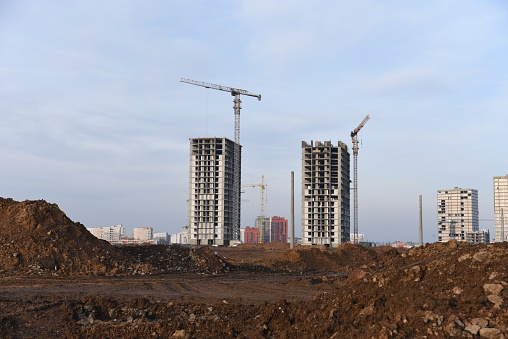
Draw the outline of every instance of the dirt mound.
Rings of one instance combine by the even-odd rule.
[[[43,200],[18,202],[11,199],[0,198],[0,269],[28,273],[38,273],[51,272],[59,274],[69,274],[80,275],[84,274],[111,275],[127,272],[132,263],[126,257],[107,242],[97,239],[82,224],[73,222],[60,210],[56,204],[51,204]]]
[[[281,255],[279,259],[267,262],[266,265],[279,269],[291,271],[306,271],[310,270],[321,271],[347,271],[354,267],[363,265],[376,259],[377,255],[375,251],[360,245],[353,245],[348,243],[339,247],[334,252],[323,247],[311,247],[301,246],[295,249],[287,251]]]
[[[266,243],[262,243],[250,244],[251,243],[241,244],[236,247],[243,249],[249,248],[264,249],[275,249],[279,250],[283,249],[287,249],[291,248],[289,243],[275,242],[270,242]]]
[[[505,302],[508,295],[507,285],[508,275],[508,247],[506,243],[474,246],[464,243],[451,242],[430,245],[398,253],[397,251],[387,252],[382,263],[388,268],[375,273],[363,272],[353,275],[338,293],[317,298],[308,306],[320,307],[323,313],[331,315],[323,324],[323,334],[328,333],[342,335],[353,332],[359,337],[393,337],[402,338],[426,336],[430,338],[461,337],[471,337],[504,338],[507,332],[508,311]],[[340,313],[347,309],[347,315]]]
[[[216,255],[206,247],[189,247],[178,245],[146,245],[142,246],[125,246],[117,248],[140,263],[146,263],[157,269],[161,273],[207,273],[216,274],[229,272],[231,265]]]
[[[217,273],[228,272],[230,265],[206,248],[189,248],[175,245],[171,246],[161,245],[152,246],[116,247],[93,236],[82,224],[71,221],[55,204],[51,204],[43,200],[18,202],[11,199],[0,198],[0,270],[11,272],[34,274],[83,275],[97,275],[154,274],[180,272]]]

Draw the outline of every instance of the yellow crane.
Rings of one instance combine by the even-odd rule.
[[[353,153],[354,159],[354,181],[353,179],[354,185],[353,191],[354,195],[354,210],[353,214],[354,220],[354,224],[353,243],[356,244],[358,243],[358,176],[358,156],[359,144],[357,135],[360,130],[370,118],[368,114],[361,123],[357,127],[354,131],[351,132],[352,144]]]
[[[259,242],[262,243],[264,242],[265,224],[265,191],[267,184],[265,184],[264,179],[264,174],[261,178],[261,183],[259,184],[246,184],[241,186],[244,187],[260,187],[260,213],[259,218],[260,222],[259,227],[260,237]]]

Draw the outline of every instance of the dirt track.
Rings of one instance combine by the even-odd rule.
[[[293,303],[312,299],[319,293],[336,291],[337,287],[334,283],[334,279],[342,279],[335,274],[328,279],[323,276],[300,274],[234,272],[227,274],[171,274],[156,276],[88,277],[73,277],[7,276],[0,278],[0,327],[3,338],[35,338],[64,337],[83,338],[88,337],[131,338],[144,337],[147,332],[157,333],[151,337],[163,338],[170,337],[182,327],[180,320],[168,335],[167,330],[153,332],[152,327],[156,328],[162,319],[183,318],[188,320],[192,313],[207,312],[216,319],[224,314],[232,318],[241,307],[251,312],[257,312],[271,303],[283,300]],[[155,309],[159,309],[164,315],[153,315]],[[195,337],[196,333],[190,336],[188,333],[182,337]],[[220,325],[219,332],[223,334]]]
[[[328,279],[328,283],[315,283],[321,280],[322,276],[295,274],[232,273],[220,275],[182,274],[135,277],[130,276],[118,277],[82,277],[76,278],[68,277],[64,278],[46,277],[6,277],[0,278],[0,297],[2,301],[11,298],[20,298],[29,299],[44,296],[48,299],[54,299],[63,296],[83,297],[92,296],[125,297],[168,298],[205,303],[224,302],[242,304],[254,304],[270,302],[281,299],[294,300],[310,300],[316,293],[334,291],[338,288],[332,284],[333,278]]]

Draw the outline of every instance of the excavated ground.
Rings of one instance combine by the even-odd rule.
[[[56,205],[41,201],[18,202],[0,198],[0,338],[345,338],[505,338],[508,332],[508,244],[474,245],[456,242],[429,244],[414,249],[370,248],[347,244],[333,251],[322,248],[297,246],[293,251],[285,244],[242,245],[234,248],[209,247],[157,246],[114,247],[91,236],[81,224],[72,222]]]

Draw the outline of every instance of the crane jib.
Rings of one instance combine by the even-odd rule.
[[[239,94],[244,95],[252,96],[253,97],[257,97],[259,102],[261,99],[261,95],[257,94],[250,93],[250,92],[246,90],[219,85],[204,82],[192,80],[190,79],[181,78],[180,82],[182,82],[207,88],[219,90],[229,92],[234,96]]]

